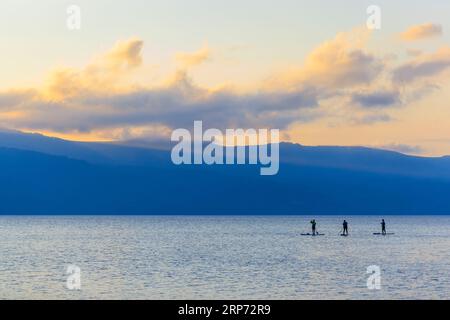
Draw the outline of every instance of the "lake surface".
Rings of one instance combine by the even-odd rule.
[[[299,236],[303,232],[309,232],[311,217],[297,216],[252,216],[208,217],[192,216],[102,217],[88,216],[37,217],[1,216],[0,221],[0,298],[5,299],[324,299],[450,299],[450,217],[434,216],[385,216],[388,232],[395,232],[394,236],[374,236],[372,232],[379,232],[381,217],[355,216],[345,217],[349,223],[350,237],[339,237],[343,217],[316,216],[318,230],[326,235],[321,237]],[[81,290],[69,290],[66,285],[68,265],[75,265],[80,268]],[[376,265],[380,268],[381,290],[370,290],[367,286],[367,267]]]

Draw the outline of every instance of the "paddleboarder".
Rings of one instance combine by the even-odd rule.
[[[315,219],[314,219],[310,221],[312,228],[312,234],[313,236],[316,235],[316,223]]]
[[[343,223],[343,235],[347,235],[346,236],[348,235],[348,224],[346,220],[344,220]]]
[[[384,219],[383,218],[381,223],[382,231],[382,235],[386,235],[386,224]]]

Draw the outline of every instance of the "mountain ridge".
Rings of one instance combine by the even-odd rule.
[[[298,144],[282,142],[280,146],[280,162],[298,165],[308,165],[329,168],[337,168],[371,172],[400,174],[408,176],[428,177],[450,179],[450,157],[424,157],[407,155],[393,151],[376,149],[365,147],[335,146],[305,146]],[[0,131],[0,147],[8,147],[18,149],[35,151],[58,156],[66,156],[73,159],[86,161],[96,164],[130,165],[145,166],[165,165],[170,159],[170,148],[165,149],[161,148],[156,149],[131,146],[116,143],[67,141],[62,139],[49,137],[39,134],[32,134],[16,132],[5,133]]]
[[[281,160],[279,173],[274,176],[259,176],[259,166],[195,165],[173,165],[170,160],[170,152],[87,143],[79,145],[56,140],[57,147],[44,138],[34,136],[30,140],[18,142],[10,139],[5,143],[5,136],[0,135],[0,214],[121,214],[125,215],[162,214],[201,214],[285,215],[296,214],[450,214],[450,179],[448,159],[411,157],[391,152],[362,149],[349,149],[318,147],[307,147],[283,144],[280,152]],[[59,155],[24,149],[27,145]],[[10,148],[15,143],[23,148]]]

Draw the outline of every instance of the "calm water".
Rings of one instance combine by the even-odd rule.
[[[379,217],[349,217],[351,237],[339,237],[341,217],[316,217],[319,231],[325,233],[324,237],[301,237],[300,232],[309,231],[309,217],[0,217],[0,298],[39,299],[235,299],[408,299],[450,299],[450,217],[387,217],[388,231],[395,232],[394,236],[382,237],[372,236],[373,232],[379,231]],[[81,290],[75,291],[66,289],[66,267],[71,264],[81,267]],[[366,268],[371,265],[378,265],[381,269],[381,290],[368,290],[366,283],[367,279]]]

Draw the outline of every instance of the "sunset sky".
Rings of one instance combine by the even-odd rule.
[[[133,0],[121,1],[1,0],[0,8],[0,128],[34,132],[75,140],[93,140],[166,139],[174,128],[190,128],[195,120],[204,120],[204,126],[218,128],[280,128],[283,140],[309,145],[356,145],[383,148],[411,154],[431,156],[450,155],[450,1],[432,0],[363,1],[359,0],[334,1],[324,0],[231,0],[225,1],[203,0]],[[366,27],[367,7],[376,3],[381,9],[381,30],[370,30]],[[81,7],[81,30],[69,30],[66,25],[68,5]]]

